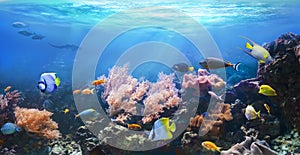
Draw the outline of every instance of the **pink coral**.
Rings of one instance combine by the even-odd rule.
[[[197,75],[189,74],[185,74],[183,78],[182,88],[185,89],[193,89],[197,91],[201,90],[200,91],[200,95],[203,95],[207,93],[209,91],[207,90],[213,89],[214,91],[218,91],[225,87],[225,81],[221,79],[221,78],[214,74],[210,74],[207,70],[203,69],[198,69],[198,73]],[[195,95],[199,95],[199,94],[193,94]]]
[[[149,123],[151,116],[154,118],[160,117],[159,116],[158,112],[159,113],[163,112],[163,108],[167,108],[168,109],[172,107],[177,107],[181,101],[181,100],[178,96],[178,90],[173,82],[174,76],[174,74],[168,75],[166,75],[162,73],[161,73],[157,76],[159,76],[158,80],[156,83],[152,83],[148,92],[147,93],[147,97],[144,101],[145,108],[143,113],[144,113],[143,123]]]
[[[178,90],[173,82],[174,78],[174,74],[167,75],[160,73],[158,77],[158,81],[155,83],[151,83],[147,81],[137,82],[139,81],[128,74],[128,66],[126,65],[122,67],[115,66],[111,69],[107,78],[106,79],[105,90],[102,97],[106,100],[109,106],[108,112],[111,117],[118,115],[123,109],[125,113],[129,113],[133,115],[137,115],[137,106],[142,103],[144,103],[144,109],[142,112],[144,116],[143,122],[146,123],[150,122],[154,119],[156,119],[160,117],[159,113],[162,113],[165,108],[167,109],[177,107],[181,101],[181,98],[178,97]]]

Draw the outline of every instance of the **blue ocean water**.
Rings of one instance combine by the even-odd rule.
[[[18,1],[8,0],[0,0],[0,43],[0,89],[4,88],[9,85],[23,92],[38,91],[36,87],[40,74],[44,72],[54,72],[58,73],[64,85],[71,85],[73,65],[77,51],[88,32],[97,24],[102,21],[117,13],[135,8],[159,6],[163,6],[183,12],[205,27],[218,46],[223,58],[233,63],[242,62],[241,69],[239,73],[230,68],[226,68],[227,82],[230,84],[235,84],[241,80],[257,76],[256,75],[258,61],[243,52],[236,47],[244,47],[245,41],[239,36],[246,36],[250,38],[261,45],[274,40],[280,35],[287,32],[292,32],[300,35],[300,29],[299,12],[300,2],[296,0],[285,1],[275,0],[267,0],[263,1],[257,0],[248,1],[244,0],[202,0],[204,1],[188,0],[178,1],[172,0],[164,1],[160,0],[148,1],[138,1],[116,0],[110,1],[84,0],[78,1],[74,0],[50,1],[23,0]],[[201,54],[192,55],[196,50],[194,46],[185,38],[173,32],[163,30],[159,28],[143,28],[132,32],[128,32],[116,38],[106,49],[99,61],[96,72],[96,76],[108,73],[108,69],[112,67],[125,50],[139,43],[150,41],[156,41],[170,44],[177,49],[190,60],[192,65],[196,68],[200,68],[199,61],[204,60]],[[162,71],[168,73],[173,73],[171,69],[156,62],[150,62],[142,64],[133,72],[133,76],[140,77],[144,77],[152,81],[156,81],[157,74]],[[19,33],[21,31],[26,31],[44,36],[44,38],[38,39],[32,39],[32,36],[26,36]],[[12,25],[15,21],[24,23],[29,26],[22,28],[17,28]],[[169,55],[162,55],[160,56],[168,59]],[[105,39],[106,36],[99,36],[101,43],[101,38]]]
[[[34,84],[42,71],[53,71],[58,72],[63,79],[69,80],[75,55],[77,50],[69,48],[56,48],[49,45],[51,44],[60,46],[67,45],[71,45],[80,46],[81,42],[87,33],[94,25],[113,14],[118,12],[137,7],[158,6],[167,6],[176,9],[185,13],[193,18],[205,27],[212,36],[222,53],[223,58],[234,63],[242,61],[250,72],[250,76],[255,76],[256,66],[255,60],[237,49],[237,47],[243,47],[245,41],[238,36],[246,36],[261,44],[275,39],[281,34],[288,32],[300,33],[298,28],[300,23],[297,17],[299,2],[295,1],[216,1],[163,1],[141,2],[118,1],[56,1],[50,2],[28,1],[2,1],[0,11],[1,25],[1,57],[0,64],[1,80],[2,84],[6,83],[14,84],[19,90],[23,89],[21,84]],[[165,35],[150,30],[146,30],[147,32],[139,36],[135,36],[134,42],[130,43],[125,37],[117,47],[122,50],[122,48],[133,44],[139,42],[150,40],[162,40]],[[25,30],[46,36],[40,40],[35,40],[17,33],[21,30]],[[22,22],[29,25],[27,28],[16,28],[12,26],[12,22]],[[104,58],[110,62],[109,68],[114,62],[114,54],[109,54]],[[196,68],[200,67],[197,62],[203,58],[196,56],[192,63]],[[176,44],[181,41],[180,38],[167,41]],[[178,48],[183,52],[188,53],[183,44]]]

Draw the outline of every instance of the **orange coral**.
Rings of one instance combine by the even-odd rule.
[[[225,104],[223,103],[219,105],[223,107],[222,108],[221,113],[214,113],[214,111],[212,111],[209,117],[212,118],[216,118],[217,116],[217,119],[207,120],[204,119],[202,115],[197,115],[193,118],[190,119],[190,126],[192,130],[197,129],[198,129],[203,125],[200,131],[200,132],[204,133],[208,133],[206,132],[209,131],[208,134],[212,137],[218,137],[222,134],[224,130],[224,126],[223,122],[232,120],[230,105],[231,104]]]
[[[60,137],[60,133],[58,129],[58,124],[51,119],[52,113],[45,110],[41,111],[37,109],[31,109],[15,107],[15,112],[16,122],[18,126],[24,128],[26,131],[35,133],[39,136],[44,137],[48,139],[53,139],[58,138]]]

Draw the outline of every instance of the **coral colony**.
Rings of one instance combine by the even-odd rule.
[[[101,118],[91,121],[85,125],[78,119],[74,120],[74,115],[78,114],[74,104],[69,104],[68,113],[62,111],[65,107],[60,110],[50,110],[28,104],[24,106],[23,102],[28,102],[25,97],[17,90],[9,91],[10,87],[4,95],[0,94],[0,125],[2,126],[6,123],[16,124],[22,130],[18,132],[13,131],[6,135],[0,134],[0,154],[27,153],[34,150],[39,153],[60,154],[129,154],[129,151],[118,149],[106,144],[114,142],[127,148],[137,148],[150,141],[147,134],[129,134],[128,124],[134,124],[142,131],[150,131],[155,121],[165,117],[175,120],[178,114],[187,114],[194,111],[196,115],[183,119],[179,119],[175,121],[177,127],[185,127],[184,133],[178,133],[179,136],[168,145],[149,151],[153,153],[162,152],[176,154],[196,154],[207,153],[211,151],[220,151],[221,155],[237,154],[235,155],[252,154],[263,155],[267,154],[274,155],[278,152],[285,154],[299,152],[300,108],[300,99],[299,95],[300,85],[299,81],[300,77],[300,36],[292,33],[286,33],[274,41],[263,45],[275,60],[267,64],[260,64],[256,78],[244,80],[230,88],[224,90],[226,83],[223,79],[205,69],[198,69],[196,74],[188,73],[184,74],[181,86],[174,84],[174,74],[167,75],[160,73],[156,82],[150,82],[146,80],[139,80],[128,74],[128,66],[114,66],[109,72],[108,77],[102,76],[98,78],[106,81],[95,88],[101,103],[112,122],[96,135],[92,134],[88,129],[89,126],[97,125],[105,120]],[[258,93],[261,85],[267,85],[275,89],[278,96],[268,96]],[[250,105],[261,114],[250,121],[245,116],[245,108]],[[59,94],[70,95],[71,90],[58,89]],[[123,140],[114,141],[112,137],[116,137],[119,135],[126,135]],[[211,97],[215,105],[208,109]],[[288,133],[283,133],[282,129],[287,129]],[[68,102],[73,103],[71,98]],[[75,95],[85,95],[79,93]],[[211,120],[206,118],[216,118]],[[209,147],[213,145],[215,149]]]

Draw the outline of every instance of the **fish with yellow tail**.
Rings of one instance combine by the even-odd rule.
[[[217,152],[215,151],[220,152],[221,147],[218,147],[217,145],[210,141],[206,141],[202,142],[202,145],[205,149],[210,150],[214,152]]]
[[[276,92],[271,86],[267,85],[261,85],[259,88],[259,92],[257,93],[262,94],[266,96],[277,96],[277,93]]]
[[[257,118],[257,117],[260,118],[260,111],[256,112],[256,111],[252,105],[248,105],[245,110],[245,116],[247,119],[248,120],[253,120]]]
[[[250,52],[247,51],[241,48],[238,49],[240,49],[244,52],[253,57],[257,59],[260,64],[269,63],[267,62],[272,62],[273,60],[273,59],[268,51],[264,48],[253,41],[243,36],[241,37],[243,38],[249,41],[249,42],[246,43],[246,48],[250,50]]]
[[[173,70],[178,71],[184,73],[190,71],[194,71],[194,67],[192,66],[187,65],[189,64],[183,63],[177,63],[179,64],[174,64],[172,67]]]
[[[167,140],[172,139],[173,135],[172,136],[172,132],[175,132],[176,129],[175,122],[172,122],[171,126],[170,123],[170,119],[168,118],[161,118],[155,122],[153,126],[151,131],[150,132],[148,139],[152,141]]]
[[[238,71],[238,67],[240,64],[240,62],[235,63],[237,64],[232,64],[231,62],[217,58],[213,57],[208,57],[203,61],[199,62],[199,63],[203,68],[208,69],[216,69],[228,67],[232,67],[234,70]]]

